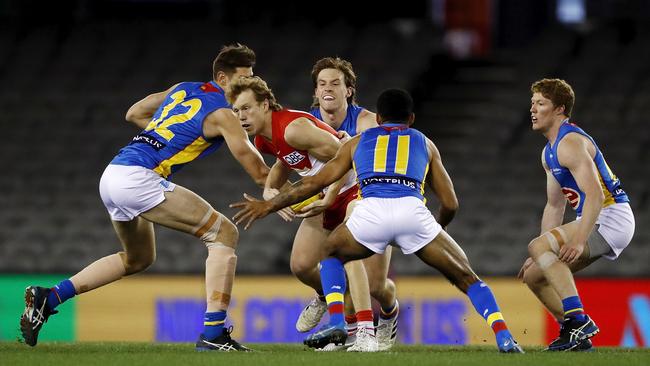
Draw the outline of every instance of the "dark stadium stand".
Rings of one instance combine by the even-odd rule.
[[[631,198],[637,221],[636,237],[615,265],[603,260],[584,272],[594,276],[649,276],[650,240],[650,190],[649,186],[650,134],[646,119],[650,112],[650,49],[645,42],[650,34],[648,25],[637,24],[637,38],[621,40],[614,25],[603,24],[588,32],[553,28],[524,48],[495,50],[488,59],[455,62],[440,55],[441,40],[427,25],[415,23],[414,34],[399,25],[356,28],[335,22],[320,28],[304,22],[267,31],[264,25],[240,27],[216,27],[208,23],[177,22],[171,28],[166,20],[109,20],[65,27],[46,25],[29,28],[3,28],[0,34],[0,112],[4,136],[2,154],[5,171],[0,180],[0,272],[75,272],[88,263],[120,248],[96,188],[104,167],[137,130],[123,121],[125,112],[132,103],[151,92],[160,91],[181,80],[208,80],[211,75],[211,62],[222,44],[240,41],[256,50],[259,62],[254,72],[267,80],[284,106],[306,110],[311,102],[311,66],[319,57],[337,55],[351,60],[358,74],[358,97],[360,104],[374,110],[374,98],[386,87],[400,87],[413,90],[418,99],[416,127],[427,133],[438,146],[455,185],[461,208],[449,230],[466,251],[479,275],[515,275],[527,255],[526,244],[538,234],[540,217],[545,203],[545,181],[539,158],[544,139],[529,130],[529,84],[542,77],[562,77],[572,84],[577,94],[574,119],[596,139]],[[219,152],[184,169],[174,180],[198,193],[227,215],[235,213],[226,204],[240,199],[242,192],[261,194],[224,147]],[[238,273],[287,273],[291,243],[297,224],[283,224],[277,216],[256,223],[253,228],[240,235]],[[158,258],[150,273],[200,273],[203,269],[206,251],[197,239],[157,227]],[[413,256],[394,255],[394,274],[430,274],[429,270]],[[192,27],[191,37],[168,30]]]

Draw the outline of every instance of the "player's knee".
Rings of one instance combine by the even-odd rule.
[[[546,244],[544,239],[541,235],[532,240],[531,241],[528,245],[528,251],[529,255],[531,258],[535,258],[539,256],[542,252],[546,251]]]
[[[227,218],[214,210],[211,214],[213,218],[211,226],[202,228],[196,235],[200,237],[201,240],[208,248],[218,244],[235,249],[237,245],[239,235],[237,227]]]
[[[290,263],[290,268],[292,273],[296,276],[300,277],[309,273],[315,270],[317,265],[316,261],[312,260],[309,256],[292,256]]]
[[[135,255],[130,255],[129,253],[125,253],[122,257],[124,263],[125,269],[125,275],[129,275],[141,272],[145,270],[149,267],[155,262],[156,256],[155,251],[151,251],[150,253]]]
[[[235,224],[228,219],[224,217],[223,219],[217,236],[217,240],[225,245],[230,247],[236,249],[239,238],[239,233],[237,228]]]

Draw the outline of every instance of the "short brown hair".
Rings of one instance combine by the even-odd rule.
[[[321,71],[325,69],[336,69],[342,72],[344,76],[344,82],[346,87],[350,87],[352,90],[351,95],[347,99],[348,104],[356,104],[356,100],[355,96],[356,92],[356,75],[353,70],[352,64],[348,61],[337,57],[336,58],[330,57],[326,57],[317,61],[313,66],[311,74],[314,88],[317,88],[318,76]],[[314,97],[312,107],[318,107],[319,103],[318,98]]]
[[[268,100],[271,110],[278,111],[283,108],[277,101],[272,91],[264,80],[256,76],[252,77],[242,77],[233,81],[230,85],[229,90],[226,94],[227,101],[232,105],[238,96],[246,90],[251,90],[255,96],[256,102],[261,102],[265,100]]]
[[[575,95],[573,89],[565,80],[559,79],[549,79],[545,78],[537,81],[532,84],[531,89],[531,93],[539,93],[546,98],[551,100],[554,106],[555,107],[564,106],[564,113],[567,117],[571,116],[572,111],[575,101]]]
[[[254,67],[256,60],[256,56],[254,51],[247,46],[237,43],[238,44],[223,46],[219,53],[213,62],[213,79],[216,80],[218,72],[224,72],[229,77],[233,75],[238,67]]]

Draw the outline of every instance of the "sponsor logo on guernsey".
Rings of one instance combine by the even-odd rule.
[[[167,145],[158,140],[152,136],[144,133],[140,133],[133,138],[131,143],[144,143],[149,145],[157,151],[158,151],[162,149]]]
[[[361,179],[361,186],[364,187],[371,184],[379,184],[377,183],[386,184],[399,184],[411,189],[417,189],[418,185],[417,181],[408,178],[400,177],[373,177],[369,178]]]
[[[580,196],[579,192],[573,189],[564,187],[563,186],[562,191],[567,199],[572,208],[575,209],[579,206],[580,202]]]
[[[296,151],[294,151],[289,154],[282,157],[289,165],[295,165],[299,163],[305,159],[305,156]]]

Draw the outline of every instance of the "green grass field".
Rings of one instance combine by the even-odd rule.
[[[499,354],[494,347],[473,346],[455,347],[431,346],[396,346],[393,351],[369,354],[357,354],[341,352],[333,353],[315,352],[300,345],[258,344],[251,345],[256,351],[252,353],[239,353],[195,352],[192,344],[108,343],[66,343],[46,342],[33,348],[17,342],[0,342],[0,365],[145,365],[149,366],[176,365],[213,365],[244,366],[248,365],[263,366],[286,365],[326,366],[343,365],[402,366],[413,365],[451,365],[455,366],[470,365],[490,366],[495,365],[557,365],[580,366],[613,365],[650,365],[650,349],[599,348],[590,353],[555,353],[543,352],[541,347],[526,349],[527,354]]]

